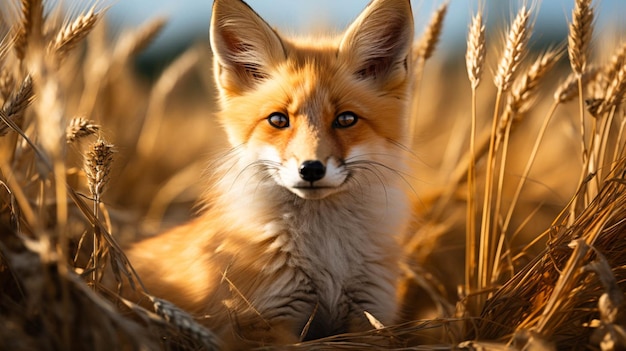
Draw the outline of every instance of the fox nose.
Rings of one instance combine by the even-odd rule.
[[[308,160],[303,162],[300,166],[299,171],[300,177],[304,180],[308,182],[314,182],[319,180],[323,178],[325,174],[326,168],[323,163],[317,160]]]

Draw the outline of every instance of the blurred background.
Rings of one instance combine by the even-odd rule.
[[[208,29],[210,20],[212,0],[117,0],[111,6],[107,13],[111,29],[114,34],[132,28],[157,16],[165,16],[169,21],[161,35],[155,42],[140,58],[141,63],[157,70],[193,43],[202,42],[208,43]],[[318,0],[314,1],[272,0],[248,0],[247,3],[272,25],[287,33],[308,33],[312,31],[342,30],[362,10],[369,0]],[[536,3],[536,26],[533,44],[542,46],[553,43],[560,43],[566,36],[567,24],[571,15],[574,0],[531,1]],[[445,54],[454,54],[455,50],[465,50],[465,39],[468,20],[475,11],[478,1],[450,0],[449,10],[446,18],[439,52]],[[601,35],[608,30],[612,33],[619,32],[614,26],[626,26],[626,22],[621,19],[626,13],[626,0],[603,0],[594,2],[597,10],[596,25],[596,36]],[[514,13],[518,4],[529,1],[515,1],[483,0],[488,26],[497,28],[506,25]],[[417,35],[422,32],[433,12],[445,0],[412,0]]]

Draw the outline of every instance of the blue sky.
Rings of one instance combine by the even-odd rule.
[[[135,26],[156,16],[167,16],[170,20],[161,37],[155,44],[156,49],[173,42],[187,42],[193,40],[207,40],[212,0],[115,0],[107,12],[112,25],[117,30]],[[370,0],[247,0],[249,4],[271,24],[286,32],[305,32],[322,25],[330,28],[343,29],[365,6]],[[556,36],[562,38],[575,0],[542,0],[539,6],[535,36],[546,37]],[[450,7],[444,28],[442,44],[444,49],[453,48],[463,42],[466,32],[467,22],[478,1],[458,0],[450,0]],[[602,0],[593,2],[597,9],[597,21],[599,32],[621,33],[621,39],[626,39],[624,23],[621,29],[607,28],[601,25],[623,23],[626,12],[626,0]],[[483,0],[487,5],[487,21],[492,25],[505,25],[521,1]],[[444,0],[411,0],[416,21],[416,33],[420,33],[434,10],[441,4]]]

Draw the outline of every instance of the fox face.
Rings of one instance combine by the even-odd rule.
[[[232,145],[242,149],[247,162],[263,173],[262,178],[269,179],[303,199],[320,199],[364,185],[362,177],[381,178],[381,169],[402,171],[403,164],[399,149],[406,141],[406,97],[410,79],[410,52],[413,29],[409,0],[374,0],[341,37],[292,40],[280,36],[244,3],[238,0],[217,0],[214,5],[211,29],[211,42],[214,55],[214,67],[222,111],[220,118]]]

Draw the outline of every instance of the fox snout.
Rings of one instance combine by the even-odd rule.
[[[299,170],[299,174],[302,179],[308,182],[312,183],[316,181],[320,180],[325,176],[326,172],[326,167],[321,161],[317,160],[306,160],[300,165]]]
[[[287,159],[283,159],[276,150],[270,147],[265,149],[261,158],[276,166],[268,169],[272,179],[279,185],[287,189],[296,195],[304,199],[321,199],[344,189],[344,184],[348,178],[349,172],[344,162],[332,156],[322,159],[305,158],[303,161],[293,157]]]

